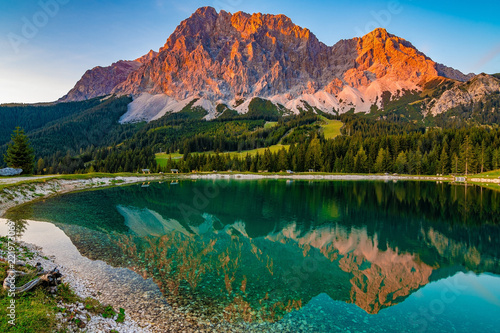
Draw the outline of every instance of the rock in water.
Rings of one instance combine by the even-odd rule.
[[[13,176],[18,175],[22,173],[23,169],[10,168],[8,167],[6,168],[0,169],[0,176]]]

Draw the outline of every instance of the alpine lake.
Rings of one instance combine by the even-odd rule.
[[[112,266],[129,268],[155,282],[168,302],[205,320],[222,321],[268,322],[271,326],[287,320],[297,326],[297,332],[500,332],[500,192],[470,185],[416,181],[333,181],[204,179],[187,179],[116,187],[67,194],[23,205],[10,210],[5,216],[21,225],[26,220],[51,222],[64,232],[82,255],[93,260],[101,260]]]

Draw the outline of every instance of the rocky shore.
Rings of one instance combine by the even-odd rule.
[[[93,313],[86,308],[83,300],[72,303],[58,303],[59,312],[56,316],[60,326],[65,328],[72,332],[121,332],[125,333],[140,332],[240,332],[268,332],[267,324],[231,323],[224,322],[212,323],[205,320],[200,320],[191,314],[180,311],[167,304],[158,287],[151,279],[145,279],[135,272],[127,268],[113,267],[100,260],[91,260],[80,255],[69,239],[61,238],[62,231],[50,223],[29,221],[26,238],[30,239],[30,234],[41,233],[52,233],[59,244],[46,245],[53,242],[48,241],[39,246],[22,241],[17,242],[20,251],[16,255],[18,261],[21,265],[34,266],[39,262],[46,271],[57,267],[63,276],[62,281],[68,284],[72,291],[82,300],[89,298],[94,299],[104,306],[110,306],[117,311],[122,307],[125,315],[123,322],[117,322],[118,313],[109,318],[105,318],[101,315]],[[5,260],[6,253],[0,252],[0,259]],[[77,318],[79,325],[74,325]],[[2,225],[6,220],[0,219]],[[58,255],[53,254],[60,251]]]
[[[59,311],[56,316],[58,324],[60,329],[66,329],[72,332],[110,332],[113,330],[126,333],[130,332],[151,332],[146,328],[142,328],[126,313],[123,322],[116,322],[117,315],[107,318],[88,310],[83,302],[65,303],[60,301],[58,304]],[[58,265],[54,262],[55,257],[47,257],[41,252],[39,247],[29,243],[20,241],[16,242],[18,250],[16,254],[16,263],[23,266],[34,266],[39,262],[46,271],[50,271],[57,267],[63,275],[63,283],[68,283],[75,294],[83,300],[89,297],[96,297],[96,292],[88,287],[71,271],[62,266]],[[7,253],[2,252],[0,255],[0,260],[6,260]]]
[[[0,178],[0,185],[5,184],[10,185],[0,190],[0,217],[9,209],[21,204],[38,199],[51,197],[52,196],[76,191],[103,187],[116,186],[140,182],[147,182],[163,178],[160,176],[117,177],[98,177],[87,179],[52,179],[53,176],[45,176],[43,177],[28,177]],[[29,183],[25,182],[29,179]]]

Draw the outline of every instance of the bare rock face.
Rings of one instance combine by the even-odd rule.
[[[183,21],[169,38],[158,54],[114,89],[113,93],[138,95],[145,92],[152,94],[165,94],[179,101],[191,97],[201,97],[214,103],[225,102],[229,105],[235,105],[234,101],[255,97],[268,98],[293,110],[304,101],[329,113],[334,109],[344,111],[354,107],[366,112],[384,91],[411,90],[418,89],[428,80],[441,75],[449,75],[456,79],[467,79],[460,72],[433,62],[406,40],[390,34],[384,29],[377,29],[361,38],[340,41],[331,47],[322,43],[307,29],[299,27],[284,15],[275,15],[217,12],[211,6],[198,9],[190,18]]]
[[[405,86],[413,87],[425,79],[438,76],[437,64],[415,49],[409,42],[390,34],[384,29],[377,29],[361,38],[341,41],[332,47],[324,45],[308,30],[295,25],[288,17],[281,15],[248,14],[240,12],[233,14],[222,11],[218,14],[211,6],[198,9],[190,18],[180,24],[154,59],[128,77],[114,92],[138,94],[142,92],[164,93],[179,100],[184,99],[191,95],[204,97],[210,100],[228,100],[252,97],[267,97],[288,93],[292,98],[326,89],[330,92],[341,91],[344,84],[355,88],[366,87],[372,82],[381,78],[405,82]]]
[[[148,53],[141,57],[135,60],[135,61],[140,63],[142,64],[146,63],[150,61],[155,57],[157,56],[158,52],[151,50]]]
[[[379,28],[361,38],[356,38],[356,65],[344,74],[345,81],[351,86],[356,87],[369,85],[369,83],[377,79],[385,78],[398,82],[409,82],[415,85],[430,78],[438,76],[436,68],[436,63],[417,50],[412,44],[405,40],[390,34],[384,29]]]
[[[464,82],[472,77],[451,68],[436,63],[415,48],[411,43],[380,28],[360,38],[342,40],[330,47],[321,42],[308,29],[297,26],[285,15],[277,15],[218,12],[212,7],[202,7],[185,20],[181,22],[158,53],[152,51],[133,62],[120,62],[105,68],[98,67],[86,73],[73,89],[62,100],[78,100],[111,93],[139,95],[146,93],[151,95],[163,94],[178,102],[198,98],[198,104],[214,114],[217,103],[225,103],[240,112],[246,112],[250,100],[255,97],[265,98],[296,112],[306,104],[327,112],[344,112],[353,108],[357,111],[369,111],[373,104],[380,106],[382,93],[386,91],[421,90],[423,85],[434,78],[441,76]]]
[[[213,8],[206,7],[198,10],[188,19],[182,22],[170,37],[155,59],[139,70],[131,74],[127,80],[115,89],[115,92],[136,94],[146,91],[152,93],[164,93],[179,100],[183,99],[190,95],[200,95],[212,100],[222,99],[229,100],[236,98],[252,96],[269,96],[295,89],[306,89],[308,80],[316,81],[326,74],[320,69],[326,64],[328,48],[306,29],[301,28],[293,24],[290,19],[282,15],[247,14],[240,12],[233,15],[222,11],[218,14]]]
[[[442,113],[460,105],[467,105],[478,102],[489,95],[496,92],[500,92],[500,80],[490,75],[484,74],[479,74],[467,82],[458,84],[446,91],[438,98],[433,100],[429,113],[435,116],[436,115]]]
[[[119,61],[107,67],[102,67],[98,66],[92,69],[87,71],[77,83],[74,88],[69,91],[68,94],[61,98],[58,102],[63,102],[80,101],[110,94],[114,87],[125,80],[129,74],[141,66],[141,61]]]
[[[464,82],[470,80],[476,75],[472,73],[465,75],[459,71],[450,67],[446,66],[442,64],[437,64],[436,70],[437,69],[438,70],[438,74],[441,76],[455,80]]]

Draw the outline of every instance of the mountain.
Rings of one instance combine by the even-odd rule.
[[[64,96],[57,101],[60,102],[65,102],[80,101],[110,94],[116,86],[126,80],[129,74],[140,67],[141,63],[138,61],[125,61],[121,60],[106,67],[97,66],[92,69],[87,71],[71,90]]]
[[[489,96],[496,93],[500,92],[500,79],[483,73],[476,76],[469,81],[464,83],[457,83],[453,85],[451,89],[446,90],[442,95],[432,101],[429,110],[430,114],[435,115],[440,114],[460,105],[467,105],[481,103],[486,103]]]
[[[119,95],[133,95],[134,99],[121,121],[128,122],[157,119],[169,112],[177,112],[188,106],[204,108],[208,112],[207,119],[214,118],[222,114],[216,110],[220,104],[239,113],[248,113],[250,103],[257,97],[271,101],[281,113],[297,113],[310,108],[329,113],[343,113],[352,110],[359,112],[369,112],[374,108],[383,109],[388,101],[398,99],[409,93],[421,93],[427,84],[441,78],[440,83],[454,82],[454,87],[473,78],[474,74],[466,75],[457,70],[435,62],[404,39],[388,33],[385,29],[379,28],[362,37],[339,41],[334,46],[328,46],[321,42],[308,29],[297,26],[287,16],[279,15],[218,12],[212,7],[202,7],[181,23],[171,35],[158,53],[153,51],[134,61],[120,61],[108,67],[97,67],[87,72],[72,90],[60,101],[77,100],[113,93]],[[420,107],[422,114],[443,112],[450,104],[449,99],[457,92],[443,97],[435,96],[431,106],[430,99]],[[485,89],[473,88],[487,95],[498,90],[494,84]],[[476,80],[480,85],[491,79],[489,77]],[[468,101],[463,95],[460,103]]]
[[[157,52],[150,50],[147,54],[133,61],[127,61],[121,60],[106,67],[97,66],[92,69],[87,71],[71,90],[64,96],[57,101],[59,102],[67,102],[80,101],[110,94],[115,87],[125,81],[130,73],[136,70],[143,64],[154,58],[157,54]]]

